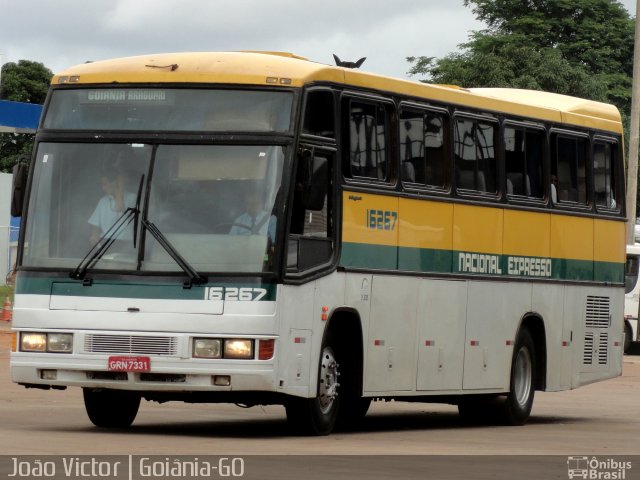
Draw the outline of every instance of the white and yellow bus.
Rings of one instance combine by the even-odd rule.
[[[17,181],[13,208],[23,216],[13,324],[17,342],[10,361],[13,381],[28,387],[55,389],[81,386],[89,419],[99,427],[130,426],[142,401],[227,402],[246,405],[283,404],[291,425],[307,433],[325,434],[364,415],[372,399],[455,403],[464,417],[522,424],[528,419],[536,390],[559,392],[621,374],[623,332],[619,320],[623,315],[625,257],[622,128],[618,111],[613,106],[555,94],[507,89],[470,89],[415,83],[317,63],[282,52],[173,53],[76,65],[54,77],[39,130],[27,183]]]

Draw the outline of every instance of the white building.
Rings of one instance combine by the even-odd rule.
[[[12,174],[0,173],[0,284],[4,284],[7,276],[11,269],[13,256],[10,251],[10,237],[11,229],[10,225],[11,219],[10,211],[12,180]],[[15,247],[12,249],[15,251]]]

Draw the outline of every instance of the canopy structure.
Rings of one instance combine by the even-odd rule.
[[[37,128],[42,110],[42,105],[17,102],[4,100],[0,100],[0,133],[35,133]]]

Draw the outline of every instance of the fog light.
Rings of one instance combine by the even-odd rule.
[[[193,341],[193,357],[198,358],[221,358],[221,339],[199,338],[195,338]]]
[[[213,384],[217,386],[230,386],[230,376],[226,375],[215,375],[217,376],[213,376]]]
[[[224,343],[224,359],[253,359],[253,340],[243,339],[227,339]]]
[[[55,353],[71,353],[73,348],[73,335],[66,333],[48,333],[48,342],[47,351]]]
[[[57,370],[40,370],[40,378],[44,380],[57,380]]]
[[[20,350],[30,352],[46,352],[47,337],[45,333],[22,333],[21,336]]]

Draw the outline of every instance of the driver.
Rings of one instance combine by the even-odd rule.
[[[136,203],[137,195],[126,190],[128,181],[128,176],[126,172],[114,169],[104,173],[101,178],[101,186],[102,190],[105,194],[99,201],[94,211],[87,222],[91,225],[90,239],[91,244],[95,244],[101,237],[118,219],[123,213],[126,208],[134,207]],[[126,234],[130,240],[132,232],[128,228],[120,236],[121,239]]]
[[[244,200],[245,212],[235,219],[234,223],[229,232],[232,235],[268,235],[272,242],[275,238],[275,216],[272,215],[263,208],[263,203],[259,190],[251,190],[245,194]]]

